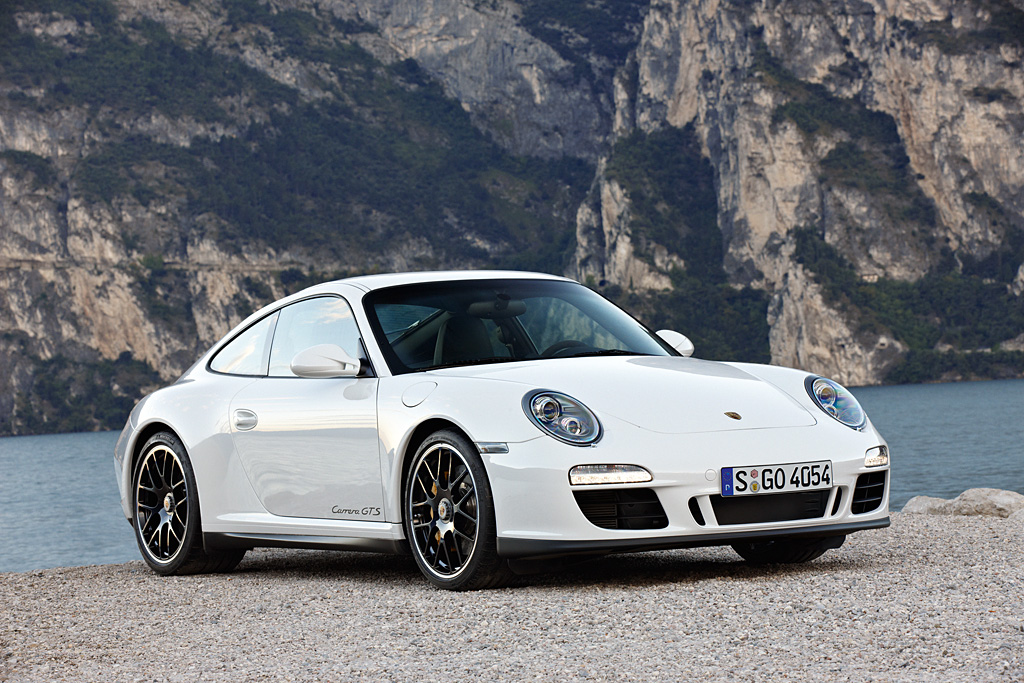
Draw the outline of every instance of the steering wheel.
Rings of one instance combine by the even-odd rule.
[[[566,339],[556,342],[548,347],[541,353],[541,357],[552,357],[564,350],[576,347],[587,347],[585,343],[575,340]]]

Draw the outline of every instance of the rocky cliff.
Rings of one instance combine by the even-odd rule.
[[[652,2],[637,52],[636,96],[616,103],[629,112],[616,116],[646,131],[692,124],[716,175],[725,267],[731,284],[766,290],[772,361],[830,374],[855,385],[881,382],[915,340],[900,337],[900,324],[863,324],[872,315],[862,296],[829,296],[825,273],[815,273],[804,260],[797,235],[809,230],[843,260],[855,277],[854,287],[870,290],[879,282],[916,283],[938,272],[962,275],[965,266],[994,285],[978,303],[1019,293],[1022,276],[1019,245],[1024,196],[1024,69],[1024,12],[1010,3],[898,2]],[[601,183],[604,224],[615,236],[605,242],[616,246],[629,226],[614,226],[623,204],[607,183]],[[623,271],[620,249],[608,251],[605,270],[616,275]],[[1007,342],[1021,330],[1012,327],[980,346]],[[1006,309],[1019,321],[1020,301],[1010,300]],[[982,273],[977,264],[996,259],[1000,267]],[[662,286],[656,277],[647,277],[646,286]],[[580,261],[590,257],[581,239]]]
[[[179,374],[205,348],[255,307],[316,280],[359,271],[448,267],[514,267],[567,273],[603,291],[657,326],[673,326],[696,338],[699,355],[768,361],[805,368],[853,384],[976,376],[1006,376],[1024,373],[1024,6],[1016,1],[620,1],[380,0],[17,0],[0,9],[0,368],[0,434],[117,426],[140,393]]]

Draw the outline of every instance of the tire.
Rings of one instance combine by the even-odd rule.
[[[203,547],[197,484],[186,450],[180,440],[171,432],[161,432],[152,436],[144,445],[133,476],[133,526],[137,543],[144,560],[157,574],[175,575],[232,571],[243,558],[246,550],[206,551]]]
[[[482,461],[474,446],[454,431],[443,430],[434,433],[419,446],[407,473],[403,498],[403,514],[406,536],[418,567],[429,582],[438,588],[459,591],[495,588],[506,585],[513,577],[506,561],[498,556],[492,494]]]
[[[743,559],[752,564],[788,564],[809,562],[823,555],[827,550],[840,547],[845,540],[845,535],[831,537],[801,540],[797,539],[787,538],[738,544],[732,544],[733,548]]]

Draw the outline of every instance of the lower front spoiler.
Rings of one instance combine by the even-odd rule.
[[[545,559],[576,555],[600,555],[604,554],[690,548],[721,545],[784,537],[809,539],[836,536],[844,536],[857,531],[890,527],[890,517],[870,521],[817,526],[751,531],[738,531],[666,537],[593,540],[576,540],[562,541],[498,537],[497,548],[499,555],[508,559]]]

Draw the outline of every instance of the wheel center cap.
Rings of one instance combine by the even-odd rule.
[[[171,513],[175,506],[175,503],[173,493],[168,493],[165,497],[163,502],[163,506],[166,512]]]
[[[453,503],[448,499],[446,498],[441,500],[438,506],[438,516],[442,522],[447,522],[451,521],[453,514]]]

